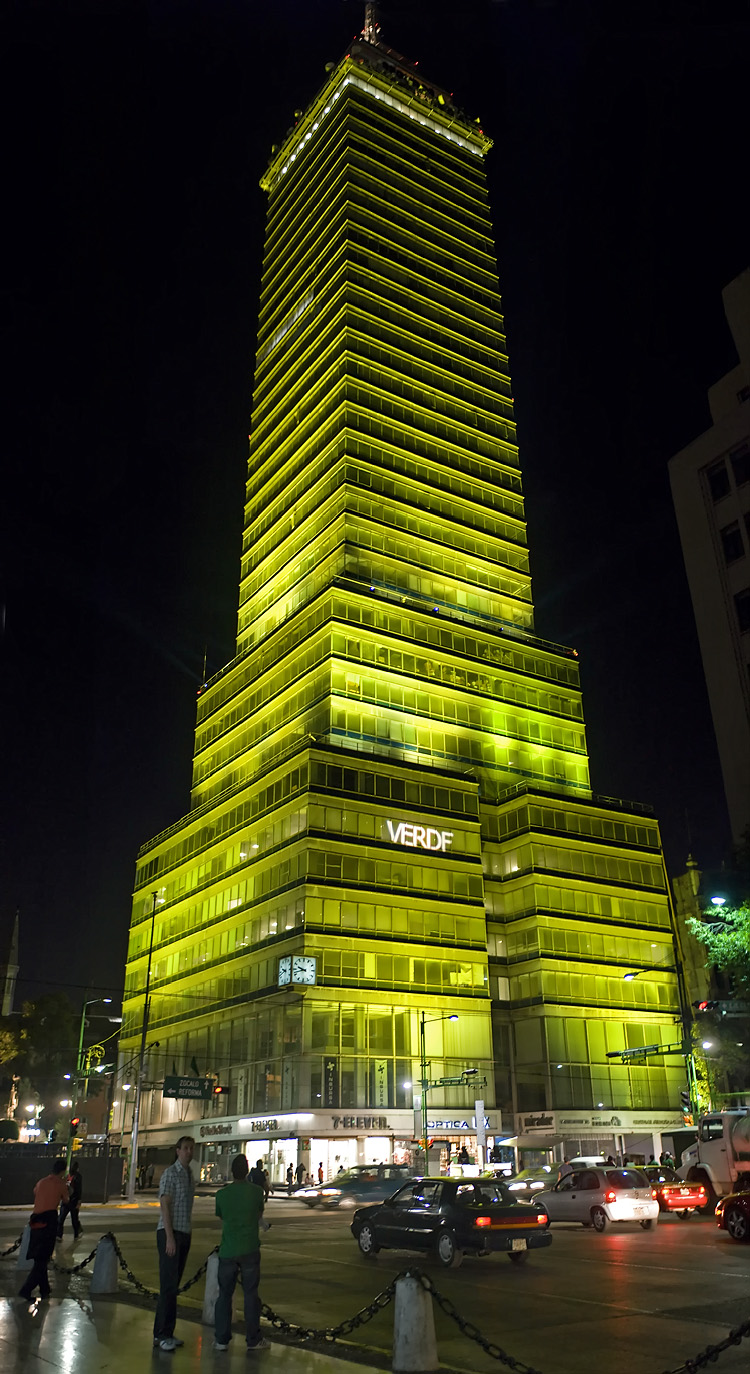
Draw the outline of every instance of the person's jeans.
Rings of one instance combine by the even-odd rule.
[[[166,1233],[164,1229],[159,1229],[156,1234],[159,1259],[159,1294],[154,1325],[154,1338],[158,1340],[173,1336],[176,1319],[177,1290],[184,1271],[191,1243],[191,1234],[175,1230],[174,1235],[176,1248],[173,1257],[166,1254]]]
[[[215,1336],[217,1344],[227,1345],[231,1342],[232,1299],[238,1276],[241,1280],[244,1296],[244,1312],[247,1344],[249,1348],[257,1343],[260,1337],[260,1322],[261,1304],[258,1292],[260,1269],[260,1250],[236,1258],[226,1259],[219,1258],[218,1275],[219,1293],[215,1308]]]
[[[57,1232],[58,1238],[62,1239],[65,1220],[69,1214],[72,1221],[74,1233],[76,1237],[81,1233],[82,1229],[79,1218],[79,1204],[73,1201],[69,1201],[68,1203],[62,1202],[60,1209]]]

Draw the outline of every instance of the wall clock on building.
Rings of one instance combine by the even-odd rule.
[[[278,972],[278,986],[284,986],[289,984],[291,980],[291,967],[292,961],[291,956],[286,956],[279,959]]]
[[[314,985],[316,981],[316,958],[313,956],[294,956],[292,962],[292,975],[292,983]]]

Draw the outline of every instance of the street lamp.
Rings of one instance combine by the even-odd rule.
[[[678,998],[682,1031],[682,1040],[680,1048],[685,1060],[687,1085],[691,1112],[694,1122],[698,1115],[697,1077],[692,1042],[692,1015],[685,984],[683,967],[681,961],[675,958],[674,964],[670,966],[663,964],[648,965],[636,970],[623,974],[623,981],[632,981],[644,972],[657,971],[676,974]]]
[[[427,1075],[427,1068],[425,1030],[426,1024],[447,1021],[458,1021],[458,1014],[448,1014],[441,1016],[427,1019],[423,1010],[420,1014],[420,1056],[421,1078],[421,1138],[424,1155],[425,1173],[427,1172],[427,1094],[430,1084]]]
[[[82,1008],[77,1056],[75,1081],[76,1085],[76,1101],[80,1096],[80,1078],[82,1071],[83,1048],[86,1020],[86,1011],[91,1006],[101,1004],[107,1005],[111,1004],[112,998],[97,998],[84,1001]],[[69,1132],[66,1155],[66,1168],[69,1173],[72,1156],[72,1137]],[[68,1078],[69,1074],[64,1076]]]

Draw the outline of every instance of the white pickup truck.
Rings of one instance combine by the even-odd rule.
[[[733,1192],[750,1189],[750,1108],[746,1107],[731,1111],[707,1113],[699,1117],[697,1128],[697,1140],[683,1152],[678,1173],[687,1181],[703,1182],[708,1198],[707,1210],[712,1210],[719,1198]]]

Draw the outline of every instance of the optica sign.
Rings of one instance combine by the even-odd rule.
[[[386,823],[390,838],[393,843],[412,848],[420,847],[426,850],[446,852],[451,846],[454,832],[440,830],[402,821],[397,823],[387,819]]]

